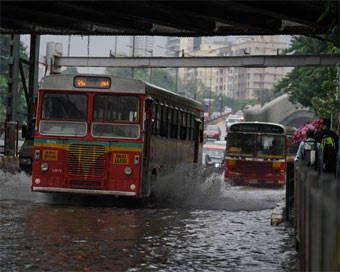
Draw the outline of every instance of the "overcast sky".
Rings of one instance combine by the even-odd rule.
[[[114,52],[116,39],[115,36],[90,36],[89,56],[109,57],[110,51]],[[64,36],[56,35],[40,35],[40,56],[46,56],[46,45],[48,42],[63,43],[63,55],[67,56],[68,52],[69,36],[63,35]],[[71,35],[70,52],[70,56],[87,56],[88,52],[88,36]],[[117,53],[124,53],[128,56],[130,53],[130,36],[117,36]],[[153,56],[164,56],[166,37],[160,36],[154,36],[154,49]],[[103,72],[104,68],[80,68],[78,72],[84,72],[99,73]],[[29,51],[30,39],[30,35],[21,35],[20,38],[22,42],[26,45]],[[289,43],[290,36],[281,36],[281,41]],[[211,39],[215,41],[218,40],[225,40],[225,37],[212,37]],[[231,41],[236,38],[230,35],[229,40]]]
[[[116,40],[114,36],[90,36],[89,56],[100,56],[102,57],[109,56],[110,50],[114,53],[115,47],[115,40]],[[71,37],[70,56],[87,56],[88,44],[88,36],[73,35]],[[50,42],[63,43],[63,54],[66,56],[68,52],[68,48],[69,36],[47,35],[41,35],[40,48],[40,55],[46,55],[46,44]],[[117,36],[117,51],[122,53],[129,54],[130,50],[128,46],[130,43],[130,36]],[[154,56],[160,56],[164,54],[164,49],[157,46],[165,46],[166,37],[155,36],[154,45]],[[21,39],[28,47],[30,42],[30,35],[22,35]]]

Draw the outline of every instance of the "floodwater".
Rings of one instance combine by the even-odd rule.
[[[270,216],[277,203],[283,200],[285,193],[284,189],[247,187],[234,187],[224,182],[222,176],[211,176],[207,178],[192,176],[183,168],[166,178],[160,179],[155,189],[156,200],[152,203],[141,205],[119,198],[105,198],[34,193],[30,192],[30,177],[22,173],[14,174],[0,171],[0,231],[0,271],[292,271],[296,270],[296,254],[293,244],[293,230],[285,224],[270,226]]]

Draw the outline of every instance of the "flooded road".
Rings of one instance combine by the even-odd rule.
[[[30,178],[24,174],[11,175],[0,171],[0,224],[0,271],[291,271],[295,270],[296,253],[293,244],[293,230],[285,225],[270,226],[270,217],[272,210],[284,197],[284,189],[274,189],[242,187],[233,187],[223,182],[222,176],[216,176],[205,179],[191,177],[180,172],[159,181],[156,191],[156,201],[147,205],[139,206],[121,199],[105,199],[94,197],[51,195],[30,192]]]

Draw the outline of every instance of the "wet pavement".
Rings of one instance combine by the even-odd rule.
[[[294,271],[297,256],[293,244],[293,229],[283,224],[276,226],[270,226],[270,217],[272,210],[284,197],[285,193],[284,189],[247,187],[234,187],[225,183],[220,175],[207,178],[199,178],[188,175],[184,169],[160,181],[155,189],[156,201],[142,205],[123,199],[42,194],[30,192],[30,178],[24,174],[15,174],[5,173],[0,170],[0,271]]]

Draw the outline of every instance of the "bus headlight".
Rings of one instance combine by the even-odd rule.
[[[132,174],[132,169],[130,167],[126,167],[124,170],[125,175],[129,176],[130,175]]]
[[[47,163],[43,163],[42,165],[41,163],[41,171],[44,172],[48,171],[49,168]]]

